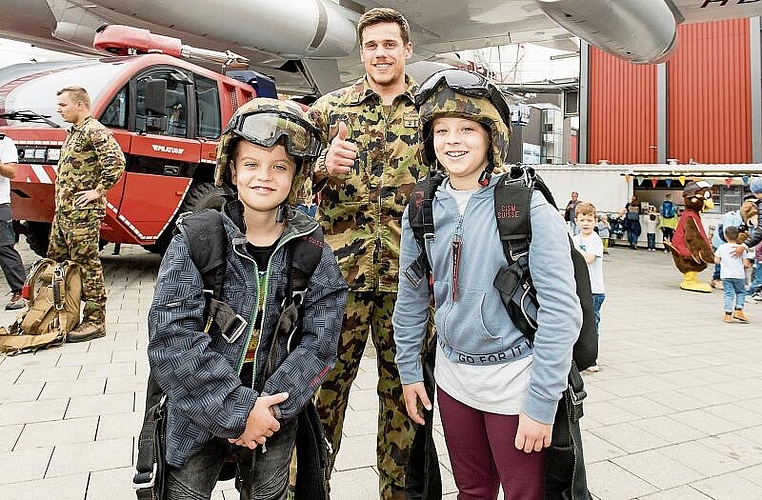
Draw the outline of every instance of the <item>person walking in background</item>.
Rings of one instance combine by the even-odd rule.
[[[607,215],[602,213],[598,215],[598,221],[596,225],[596,229],[599,236],[603,244],[603,253],[608,255],[608,250],[610,235],[611,233]]]
[[[630,248],[637,249],[637,243],[642,230],[640,222],[640,215],[642,211],[642,205],[636,195],[633,195],[630,202],[626,204],[624,211],[625,222],[627,231]]]
[[[575,211],[577,206],[579,203],[578,196],[578,192],[574,191],[571,194],[571,198],[566,206],[564,215],[564,219],[568,224],[570,228],[572,235],[577,234],[578,230],[576,223],[576,215]]]
[[[425,250],[432,267],[433,287],[426,278],[416,285],[401,274],[399,281],[399,295],[393,315],[397,356],[408,416],[419,425],[424,423],[419,404],[430,410],[433,406],[424,387],[420,352],[426,338],[432,300],[438,337],[435,368],[436,394],[454,479],[461,499],[496,499],[501,485],[507,500],[539,500],[543,498],[545,462],[558,401],[567,386],[572,346],[581,326],[581,309],[576,295],[567,229],[555,210],[537,190],[532,194],[529,217],[532,235],[529,247],[529,267],[542,311],[533,346],[513,323],[492,281],[499,270],[507,264],[495,219],[494,192],[500,177],[490,177],[494,165],[503,166],[508,148],[510,113],[501,93],[482,77],[460,70],[445,70],[430,77],[416,97],[419,106],[424,159],[430,166],[438,162],[449,175],[435,192],[431,210],[437,235],[427,241]],[[400,267],[406,270],[421,253],[408,220],[408,208],[403,216]],[[466,81],[469,88],[457,92]],[[456,240],[458,258],[453,260]]]
[[[594,205],[583,201],[577,208],[577,225],[581,232],[573,237],[574,244],[587,263],[593,297],[596,333],[599,334],[600,312],[601,306],[605,299],[605,292],[602,263],[604,250],[604,246],[600,237],[593,229],[596,217],[596,209]],[[594,365],[588,368],[587,372],[597,372],[601,370],[597,361]]]
[[[82,266],[82,299],[85,303],[82,323],[67,334],[67,342],[81,342],[105,336],[105,314],[106,294],[102,267],[99,255],[100,226],[106,210],[106,194],[122,176],[125,166],[125,157],[111,132],[93,117],[90,108],[90,98],[85,88],[73,86],[64,88],[57,92],[57,109],[64,121],[73,124],[61,148],[55,185],[55,211],[49,240],[48,257],[56,261],[71,260]]]
[[[671,242],[671,240],[678,222],[678,211],[676,205],[672,202],[672,193],[667,193],[660,209],[660,226],[664,241]],[[669,250],[665,247],[664,252],[669,254]]]
[[[10,180],[14,178],[17,170],[18,156],[17,149],[13,141],[0,132],[0,264],[12,294],[10,301],[6,304],[5,309],[10,310],[20,309],[26,306],[28,302],[21,294],[25,279],[25,272],[23,262],[15,247],[16,241],[16,235],[13,229],[10,193]]]
[[[402,214],[417,180],[427,174],[428,168],[419,162],[418,114],[414,106],[415,81],[404,73],[406,61],[412,54],[409,23],[401,14],[389,8],[373,8],[361,16],[356,29],[366,75],[353,85],[323,96],[310,109],[309,116],[328,144],[319,158],[314,172],[313,191],[322,193],[318,217],[324,229],[326,241],[333,247],[343,274],[350,288],[335,368],[319,389],[317,407],[331,445],[330,466],[340,450],[344,418],[349,399],[349,393],[370,335],[376,351],[379,380],[377,387],[379,401],[377,443],[380,500],[404,499],[405,471],[415,430],[406,414],[397,367],[394,361],[395,349],[391,316],[397,298],[398,264]]]
[[[721,274],[724,296],[724,323],[732,323],[734,319],[747,324],[749,321],[743,310],[746,293],[745,273],[743,259],[734,253],[739,246],[737,243],[739,232],[736,226],[727,226],[724,231],[726,242],[720,245],[715,254],[715,262],[721,264]]]
[[[651,210],[648,214],[645,219],[645,223],[647,236],[647,247],[648,251],[655,252],[656,250],[655,246],[657,229],[659,222],[659,215],[654,211],[656,210]]]

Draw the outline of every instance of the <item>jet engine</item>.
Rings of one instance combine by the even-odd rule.
[[[653,64],[663,62],[668,59],[677,44],[677,25],[684,20],[678,10],[671,4],[671,0],[536,0],[540,8],[559,25],[593,45],[616,56],[637,64]]]
[[[246,48],[277,54],[286,58],[334,58],[347,56],[356,46],[355,25],[349,15],[357,17],[355,13],[329,1],[321,0],[295,0],[283,1],[261,0],[244,0],[230,1],[210,0],[170,2],[157,2],[153,0],[98,0],[98,5],[119,13],[158,25],[201,35],[210,39],[225,40]]]

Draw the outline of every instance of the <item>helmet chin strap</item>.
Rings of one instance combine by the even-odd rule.
[[[276,213],[276,218],[275,222],[278,224],[282,224],[285,221],[288,208],[287,204],[284,200],[284,202],[278,206],[278,210]]]
[[[480,175],[478,182],[482,187],[488,186],[490,182],[492,173],[494,169],[494,164],[490,161]]]

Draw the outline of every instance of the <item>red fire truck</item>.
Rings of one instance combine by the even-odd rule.
[[[197,208],[221,193],[213,184],[217,140],[223,128],[237,107],[258,95],[276,97],[274,81],[251,70],[240,70],[223,75],[183,60],[179,56],[213,58],[235,67],[241,58],[229,52],[223,53],[195,49],[181,45],[179,40],[128,27],[109,26],[97,35],[95,45],[118,56],[60,62],[19,64],[0,70],[0,130],[15,141],[19,155],[18,173],[11,183],[11,202],[14,219],[22,221],[29,246],[38,254],[45,255],[54,208],[54,185],[60,149],[66,134],[65,124],[56,112],[56,91],[70,85],[84,86],[91,95],[93,115],[112,130],[127,159],[125,176],[108,193],[107,212],[101,230],[102,242],[139,244],[152,251],[163,252],[172,236],[175,219],[179,213]]]

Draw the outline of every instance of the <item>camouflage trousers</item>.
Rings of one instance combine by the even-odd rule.
[[[318,391],[317,408],[332,448],[329,460],[332,468],[341,444],[343,425],[351,386],[357,374],[369,333],[376,349],[377,366],[379,377],[377,388],[379,407],[377,438],[377,463],[379,474],[379,490],[381,500],[404,499],[405,470],[415,431],[414,424],[406,414],[399,375],[395,361],[396,349],[393,336],[392,315],[397,293],[349,292],[347,300],[336,365]]]
[[[55,261],[72,260],[81,266],[83,283],[82,290],[82,299],[85,303],[83,315],[83,322],[105,323],[105,313],[106,295],[102,265],[99,256],[100,225],[103,217],[97,212],[80,216],[79,212],[74,214],[66,214],[56,213],[53,220],[47,256]]]

